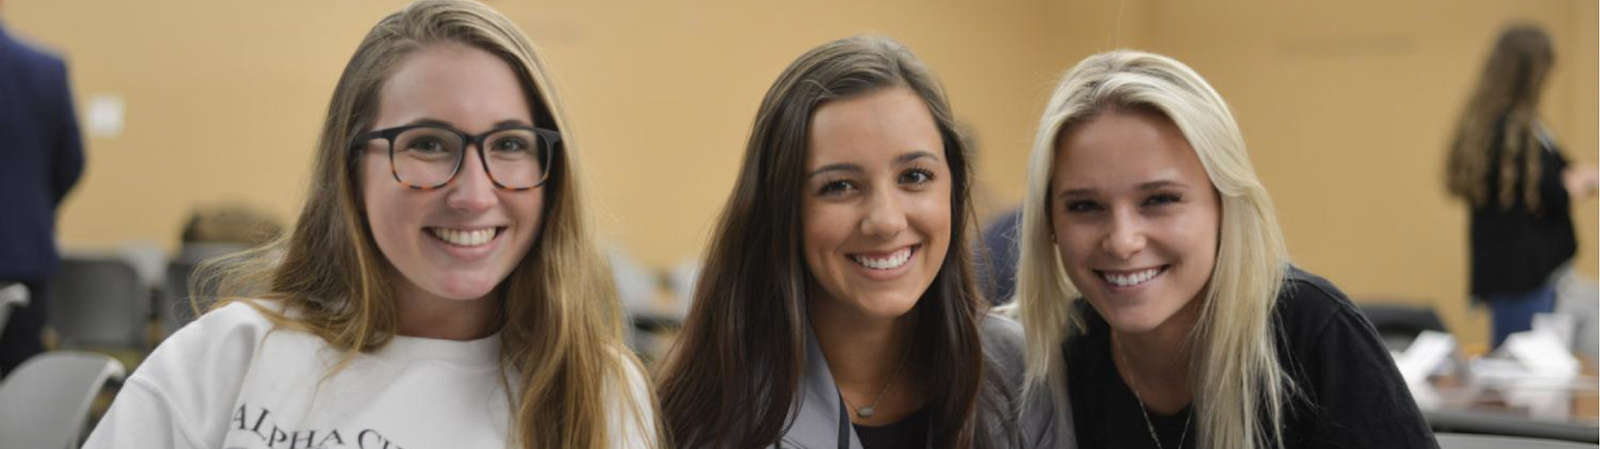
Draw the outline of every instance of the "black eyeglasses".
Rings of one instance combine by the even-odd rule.
[[[562,138],[558,131],[522,125],[499,126],[483,134],[473,135],[444,125],[416,124],[396,127],[359,134],[350,142],[351,150],[363,149],[369,141],[382,138],[387,142],[391,171],[396,181],[410,188],[422,190],[437,189],[450,183],[461,170],[468,145],[476,145],[480,161],[493,184],[500,189],[515,191],[529,190],[541,186],[548,178],[554,151]]]

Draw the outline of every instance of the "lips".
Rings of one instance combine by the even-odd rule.
[[[921,245],[912,245],[885,253],[863,253],[847,254],[850,259],[860,265],[873,270],[891,270],[905,265]]]
[[[1099,276],[1108,283],[1116,287],[1123,288],[1139,286],[1165,273],[1170,267],[1170,265],[1161,265],[1161,266],[1144,269],[1128,271],[1116,271],[1094,270],[1095,274]]]
[[[428,234],[447,244],[460,247],[474,247],[486,245],[491,242],[503,231],[505,227],[471,228],[459,228],[425,227]]]

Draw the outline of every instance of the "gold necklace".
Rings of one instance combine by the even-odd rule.
[[[1130,391],[1134,394],[1150,436],[1155,443],[1158,449],[1165,449],[1154,428],[1145,404],[1140,394],[1131,374],[1125,377]],[[1114,354],[1121,362],[1123,366],[1131,367],[1123,354],[1123,350],[1119,340],[1112,335],[1112,340],[1115,346],[1114,350]],[[1186,439],[1188,429],[1193,416],[1193,410],[1186,417],[1183,430],[1180,437],[1178,444],[1174,449],[1181,449]]]

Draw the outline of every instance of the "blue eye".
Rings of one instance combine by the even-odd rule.
[[[1183,201],[1181,195],[1166,193],[1153,195],[1145,200],[1145,205],[1158,206],[1176,203]]]
[[[1101,205],[1092,201],[1082,200],[1074,200],[1072,201],[1068,201],[1065,205],[1065,210],[1070,213],[1085,213],[1098,211],[1102,209]]]

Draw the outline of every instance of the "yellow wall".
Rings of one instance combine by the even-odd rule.
[[[977,137],[985,212],[1021,198],[1026,156],[1039,110],[1057,74],[1092,52],[1127,46],[1169,53],[1206,75],[1235,108],[1258,169],[1276,200],[1295,261],[1332,279],[1357,299],[1393,298],[1435,305],[1466,341],[1481,344],[1487,323],[1482,313],[1466,307],[1466,213],[1439,188],[1443,144],[1498,27],[1518,17],[1544,24],[1558,43],[1560,64],[1546,96],[1545,115],[1576,161],[1597,160],[1597,14],[1594,0],[1303,0],[1100,0],[975,2],[950,0],[819,1],[797,2],[714,0],[694,3],[633,0],[569,2],[541,1],[491,2],[521,24],[550,57],[575,125],[603,221],[602,234],[646,264],[660,268],[697,254],[729,188],[758,100],[777,73],[803,50],[832,38],[870,30],[901,38],[943,77],[958,117]],[[10,32],[61,49],[69,59],[80,106],[94,95],[119,94],[128,107],[125,134],[88,140],[89,170],[61,213],[61,238],[67,247],[95,247],[142,239],[173,249],[184,216],[192,206],[226,200],[247,200],[291,220],[301,197],[313,141],[331,89],[345,60],[371,23],[404,2],[306,0],[223,2],[197,0],[8,0],[0,13]],[[1580,272],[1596,276],[1596,202],[1588,199],[1577,208],[1581,246]]]

